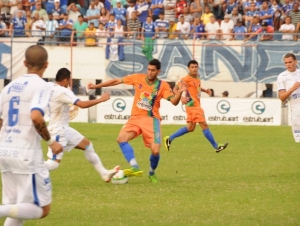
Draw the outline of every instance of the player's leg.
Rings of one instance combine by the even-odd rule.
[[[23,225],[19,223],[23,221],[13,220],[9,218],[24,220],[39,219],[45,217],[49,214],[50,210],[50,206],[52,194],[51,189],[51,183],[49,177],[49,171],[45,169],[42,169],[41,172],[33,174],[14,174],[10,172],[6,172],[2,173],[2,195],[3,205],[0,206],[0,217],[8,217],[7,221],[5,224],[9,225],[13,225],[14,222],[17,225]]]
[[[161,145],[156,143],[152,143],[150,148],[151,148],[150,162],[150,167],[149,171],[148,176],[153,183],[157,183],[158,181],[155,171],[159,163],[160,157],[160,149]]]
[[[80,141],[80,143],[75,146],[76,148],[84,151],[85,158],[92,164],[101,177],[105,182],[109,182],[113,176],[117,173],[120,167],[118,166],[117,166],[110,170],[108,170],[104,167],[100,158],[96,152],[95,151],[93,145],[88,139],[84,138]],[[76,136],[75,138],[74,142],[76,140]]]
[[[23,224],[23,220],[10,218],[6,218],[5,223],[4,221],[4,226],[22,226]]]
[[[48,159],[49,160],[45,161],[45,167],[50,171],[57,169],[59,166],[64,154],[64,151],[58,154],[53,154],[51,148],[48,147],[48,150],[47,155]],[[64,147],[66,147],[67,141],[68,143],[67,137],[59,135],[52,136],[53,139],[58,142]],[[64,149],[65,151],[65,148]]]

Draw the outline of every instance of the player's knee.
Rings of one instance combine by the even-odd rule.
[[[49,215],[51,207],[50,203],[49,205],[42,207],[43,211],[42,217],[40,218],[44,218],[48,215]]]
[[[49,160],[45,161],[45,165],[46,169],[48,169],[50,171],[57,169],[59,167],[59,163],[55,161],[48,159]]]
[[[126,138],[124,137],[126,136],[120,135],[117,137],[117,143],[127,142]]]
[[[202,122],[201,124],[200,122],[200,125],[203,131],[204,130],[208,129],[208,124],[206,122]]]

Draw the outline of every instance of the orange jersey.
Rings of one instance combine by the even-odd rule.
[[[160,101],[162,98],[168,100],[175,95],[172,92],[168,83],[164,81],[157,79],[153,84],[149,84],[146,74],[132,74],[123,78],[123,84],[133,85],[135,90],[134,102],[133,103],[131,115],[134,116],[148,116],[156,118],[161,119],[159,112],[160,105]]]
[[[187,85],[186,97],[190,97],[190,101],[186,104],[186,107],[200,107],[200,100],[201,86],[201,82],[199,77],[194,77],[188,74],[188,75],[181,79],[180,80],[178,84],[177,82],[177,88],[183,80]]]

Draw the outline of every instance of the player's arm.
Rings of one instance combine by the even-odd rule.
[[[77,106],[81,108],[88,108],[95,105],[100,103],[103,102],[104,102],[110,99],[110,95],[109,92],[105,92],[100,98],[94,100],[90,100],[84,101],[79,100],[74,104]]]
[[[187,85],[186,83],[182,81],[180,84],[180,86],[179,86],[176,94],[174,95],[176,96],[174,96],[169,99],[172,104],[176,106],[176,104],[177,106],[181,98],[182,93],[187,90]]]
[[[103,83],[97,84],[89,83],[88,86],[89,89],[95,89],[99,88],[113,86],[118,85],[124,82],[122,81],[124,80],[117,78],[119,79],[112,79],[107,81]]]
[[[183,97],[181,94],[181,100],[182,104],[187,104],[189,100],[189,97]],[[175,87],[173,88],[173,92],[176,96],[178,94],[178,90],[179,88],[176,84]]]
[[[279,92],[279,97],[281,101],[285,101],[292,93],[293,91],[297,90],[300,86],[300,82],[296,82],[289,90],[283,90],[285,89],[279,90],[278,94]]]
[[[210,89],[207,89],[201,88],[201,92],[204,92],[208,94],[209,95],[211,95],[212,94]]]

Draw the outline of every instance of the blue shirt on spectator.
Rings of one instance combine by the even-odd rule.
[[[109,31],[113,31],[116,24],[116,21],[110,21],[110,20],[105,24],[105,28]]]
[[[273,26],[273,19],[274,11],[270,8],[266,10],[262,10],[261,8],[259,16],[261,17],[267,15],[272,15],[272,17],[267,19],[262,20],[262,22],[266,22],[270,25]]]
[[[121,19],[123,24],[124,25],[126,21],[126,9],[124,8],[114,8],[110,11],[112,12],[110,13],[114,15],[116,20],[117,20]]]
[[[237,7],[237,3],[232,3],[234,4],[228,4],[226,7],[226,14],[231,14],[233,9]]]
[[[155,33],[154,32],[155,24],[153,22],[149,23],[145,22],[144,24],[143,22],[144,36],[146,38],[151,38],[153,37]]]
[[[255,11],[248,10],[250,11],[247,11],[245,15],[248,16],[252,17],[257,16],[259,16],[259,11],[255,10]]]
[[[95,16],[99,15],[100,17],[100,13],[99,9],[93,8],[95,9],[88,9],[86,15],[87,17],[91,16]],[[88,20],[88,24],[90,24],[92,22],[94,23],[94,27],[98,27],[99,23],[99,19],[90,19],[92,20]]]
[[[65,28],[61,30],[60,31],[60,36],[71,36],[72,30],[73,29],[69,29]],[[68,21],[62,20],[60,21],[59,25],[69,25],[71,24],[73,28],[73,21],[69,19]]]
[[[27,22],[26,18],[25,17],[21,17],[21,18],[16,17],[12,19],[11,23],[13,24],[14,32],[14,36],[18,37],[23,36],[25,36],[25,26]]]
[[[282,6],[283,12],[287,15],[289,15],[290,11],[294,10],[293,9],[293,4],[285,4]]]
[[[109,12],[111,9],[111,0],[105,0],[104,6]]]
[[[152,10],[152,12],[154,16],[158,16],[160,13],[161,12],[165,9],[163,8],[154,8],[156,9]],[[151,6],[156,5],[162,5],[164,4],[164,0],[152,0],[152,2]]]
[[[205,33],[205,25],[203,24],[198,24],[200,25],[196,26],[195,32],[198,33]],[[197,35],[196,39],[197,38],[201,38],[203,36],[201,35]]]
[[[138,3],[135,6],[135,10],[139,11],[137,12],[141,12],[142,13],[138,16],[139,20],[143,23],[146,22],[146,19],[148,15],[148,11],[149,7],[148,3],[145,0],[142,4]]]
[[[233,32],[236,33],[238,33],[235,35],[235,39],[238,40],[242,40],[244,39],[244,35],[239,35],[239,34],[243,34],[247,32],[247,31],[246,27],[242,25],[243,26],[236,26],[233,28]]]

